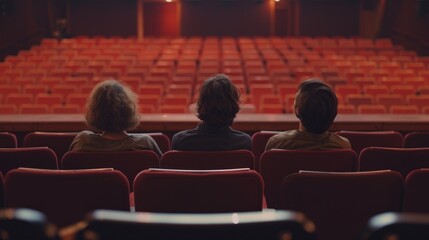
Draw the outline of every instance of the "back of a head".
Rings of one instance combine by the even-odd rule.
[[[295,113],[307,131],[312,133],[321,134],[330,128],[337,114],[338,101],[336,95],[330,87],[318,79],[309,79],[301,83],[299,87],[295,102]]]
[[[239,110],[239,94],[237,89],[226,75],[220,74],[206,80],[200,90],[197,106],[197,113],[198,118],[208,125],[217,127],[224,126],[230,126]]]
[[[95,130],[99,131],[116,132],[134,129],[138,125],[140,120],[137,105],[137,97],[128,87],[124,86],[119,82],[115,80],[106,80],[96,85],[88,98],[86,118],[88,125]]]

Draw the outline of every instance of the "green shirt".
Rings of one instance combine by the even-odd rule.
[[[300,150],[315,150],[338,149],[351,149],[351,145],[349,140],[336,134],[327,131],[321,134],[316,134],[305,131],[294,130],[290,130],[276,134],[269,139],[266,146],[266,150],[275,149]]]
[[[128,136],[121,139],[114,139],[116,140],[107,139],[98,134],[91,131],[82,131],[75,137],[68,151],[121,151],[144,150],[152,150],[159,156],[163,155],[162,154],[154,139],[146,134],[128,134]]]

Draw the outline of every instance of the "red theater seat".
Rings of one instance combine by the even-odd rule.
[[[134,189],[135,207],[136,211],[176,213],[222,213],[229,212],[262,211],[263,186],[263,181],[261,176],[257,172],[247,169],[213,170],[195,170],[191,171],[181,170],[151,169],[144,171],[137,175],[134,182]]]
[[[17,148],[18,146],[18,144],[16,135],[10,132],[0,132],[0,148]]]
[[[319,151],[297,150],[269,150],[262,155],[260,161],[260,172],[264,179],[265,185],[265,196],[267,200],[267,206],[270,208],[279,208],[281,201],[280,189],[283,179],[291,174],[299,172],[301,170],[323,171],[336,172],[353,172],[357,170],[357,154],[352,150],[342,149],[340,150],[327,150]]]
[[[61,164],[62,169],[80,169],[103,168],[112,168],[121,172],[127,177],[130,185],[130,191],[133,191],[133,182],[138,173],[146,169],[159,167],[159,158],[154,151],[133,151],[111,152],[68,152],[62,157]]]
[[[333,240],[354,239],[358,238],[363,228],[366,224],[369,218],[376,214],[391,211],[397,212],[401,210],[403,182],[401,175],[393,171],[360,172],[346,173],[318,172],[300,171],[285,178],[281,188],[282,199],[281,204],[281,209],[285,209],[297,211],[301,211],[314,221],[317,228],[316,238],[321,239],[329,239]]]
[[[416,169],[410,172],[405,179],[404,190],[403,211],[408,212],[425,213],[429,213],[429,204],[427,204],[429,200],[429,194],[427,190],[427,184],[429,180],[429,168],[424,168],[422,169]]]
[[[21,168],[10,171],[5,178],[5,206],[9,208],[31,208],[42,212],[55,224],[59,227],[64,227],[75,223],[82,220],[88,212],[98,209],[106,209],[130,211],[129,198],[129,188],[127,179],[121,172],[111,169],[69,170],[49,170]]]
[[[364,148],[369,147],[394,147],[398,148],[402,147],[403,143],[403,137],[401,133],[394,131],[338,131],[337,134],[346,138],[350,141],[352,148],[358,155]]]
[[[222,151],[182,151],[172,150],[164,153],[160,160],[160,167],[168,169],[184,169],[201,170],[220,169],[243,168],[247,168],[254,169],[255,164],[255,160],[252,152],[248,150]]]
[[[20,167],[33,168],[54,169],[58,169],[57,158],[55,154],[51,149],[44,147],[31,147],[27,148],[26,147],[22,148],[0,148],[0,172],[5,176],[10,170],[15,169]]]
[[[390,169],[398,172],[402,175],[404,179],[412,170],[422,168],[429,168],[429,148],[396,148],[374,147],[369,147],[361,151],[359,158],[359,171],[372,171]]]

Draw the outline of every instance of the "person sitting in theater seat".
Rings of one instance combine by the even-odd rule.
[[[237,88],[226,75],[220,74],[206,80],[201,87],[196,107],[197,116],[201,121],[196,128],[182,131],[175,134],[172,140],[172,150],[201,151],[219,151],[226,150],[251,149],[251,137],[246,133],[232,129],[231,125],[239,110],[239,94]]]
[[[86,120],[87,124],[93,131],[86,130],[79,133],[74,139],[69,149],[71,151],[118,151],[141,150],[152,150],[160,156],[163,155],[153,138],[145,134],[130,134],[126,132],[136,128],[140,122],[140,117],[137,105],[137,96],[127,87],[115,80],[106,80],[96,85],[92,91],[88,99],[87,104]]]
[[[275,149],[302,150],[344,149],[351,149],[351,144],[347,139],[336,134],[328,131],[334,120],[337,114],[338,101],[336,96],[332,89],[323,82],[317,79],[310,79],[303,82],[299,85],[294,104],[295,114],[300,119],[299,129],[286,131],[273,136],[267,141],[266,150]]]

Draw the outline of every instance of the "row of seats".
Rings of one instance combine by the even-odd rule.
[[[187,39],[148,39],[139,44],[133,39],[82,39],[78,38],[59,41],[52,39],[46,39],[30,50],[21,52],[16,56],[8,56],[0,66],[0,106],[4,113],[80,113],[84,111],[85,97],[96,83],[107,78],[116,78],[127,84],[141,96],[141,111],[147,113],[190,113],[188,106],[195,101],[195,96],[203,80],[215,73],[222,72],[229,75],[242,92],[242,102],[255,107],[245,108],[248,112],[275,113],[292,112],[290,96],[286,97],[278,87],[282,84],[297,85],[303,78],[319,76],[333,86],[353,85],[360,88],[364,85],[387,86],[413,86],[402,100],[395,100],[395,106],[376,102],[374,95],[372,102],[348,102],[348,95],[339,91],[341,103],[340,113],[425,113],[421,106],[407,98],[416,98],[416,94],[426,94],[425,87],[429,81],[429,60],[423,57],[417,57],[415,53],[401,50],[388,39],[371,40],[367,39],[296,39],[280,38],[230,39],[220,40],[191,38]],[[343,48],[348,45],[352,51],[358,42],[365,42],[365,51],[373,51],[372,55],[329,52],[336,48]],[[211,58],[205,60],[202,56],[208,51],[216,55],[222,55],[216,45],[221,45],[227,59]],[[39,99],[38,94],[47,95],[62,94],[62,98],[55,97],[47,107]],[[180,59],[180,56],[189,56],[188,45],[193,48],[192,54],[202,57]],[[267,95],[275,100],[263,100],[261,95]],[[157,90],[145,90],[149,86],[156,86]],[[419,95],[417,102],[426,102]],[[390,90],[384,94],[398,94]],[[25,96],[8,96],[12,93]],[[28,105],[34,100],[38,105]],[[371,108],[368,104],[380,104]],[[367,93],[361,89],[357,94]],[[407,109],[407,104],[416,107]],[[134,47],[139,50],[126,51]],[[114,46],[123,45],[126,49]]]
[[[405,179],[411,171],[421,168],[429,168],[429,148],[393,148],[371,147],[364,149],[358,158],[354,150],[339,150],[313,151],[297,150],[293,151],[287,150],[270,150],[264,153],[260,160],[256,161],[252,153],[247,150],[243,150],[212,152],[168,151],[159,159],[157,155],[151,151],[113,152],[68,152],[62,158],[59,166],[54,153],[51,149],[44,147],[0,149],[1,163],[0,172],[5,175],[14,169],[21,167],[70,170],[74,169],[113,168],[119,170],[125,175],[130,185],[130,191],[134,189],[133,183],[136,177],[140,172],[150,168],[201,170],[241,168],[255,169],[255,161],[257,165],[256,170],[260,173],[265,182],[265,191],[268,207],[278,207],[280,185],[285,177],[301,170],[308,170],[334,172],[356,172],[373,171],[389,169],[396,171]]]
[[[99,210],[93,211],[78,225],[74,227],[55,229],[55,225],[49,222],[44,214],[39,211],[21,208],[0,210],[0,230],[12,240],[25,239],[53,240],[58,238],[72,240],[84,240],[94,236],[98,239],[121,239],[125,240],[138,239],[180,240],[185,239],[193,240],[202,239],[214,240],[219,239],[233,239],[254,240],[261,239],[274,240],[280,237],[296,240],[314,240],[314,223],[301,213],[290,211],[271,211],[236,213],[200,214],[148,213],[132,213],[123,211],[107,210]]]
[[[344,99],[341,95],[337,95],[339,100],[338,112],[341,114],[384,114],[388,113],[393,114],[425,114],[429,113],[429,95],[424,95],[418,96],[411,94],[404,96],[397,94],[376,94],[375,96],[370,94],[348,94]],[[53,94],[39,93],[34,98],[32,94],[19,93],[11,93],[6,96],[5,103],[0,105],[0,110],[4,114],[81,114],[87,110],[85,104],[89,94],[75,93],[70,94],[66,97],[60,94]],[[195,110],[195,105],[188,95],[182,94],[171,94],[160,98],[159,95],[143,95],[139,96],[139,109],[141,113],[193,113]],[[272,114],[293,113],[295,94],[290,93],[284,96],[273,94],[267,94],[251,96],[242,96],[241,113],[268,113]],[[259,100],[257,104],[251,99],[257,99],[258,96]],[[402,87],[401,91],[407,90]]]
[[[429,169],[419,169],[413,171],[404,181],[400,174],[391,170],[377,171],[337,173],[302,171],[285,177],[280,188],[279,209],[302,212],[312,220],[317,228],[316,235],[319,239],[356,239],[370,217],[382,212],[405,212],[428,213],[428,196],[426,188],[429,177]],[[86,214],[97,209],[104,209],[130,211],[129,188],[125,177],[121,172],[111,169],[97,169],[68,171],[54,170],[28,169],[14,169],[5,176],[5,205],[9,208],[31,208],[42,212],[59,227],[64,227],[82,220]],[[254,171],[246,169],[236,169],[194,172],[183,170],[150,169],[140,172],[134,182],[135,189],[133,196],[136,211],[164,213],[213,213],[262,211],[263,191],[263,181],[259,174]]]
[[[425,147],[429,147],[429,134],[426,132],[411,132],[404,135],[395,131],[340,131],[336,133],[347,138],[351,142],[352,148],[358,156],[363,149],[367,147],[416,148]],[[54,151],[58,159],[61,159],[68,149],[72,141],[77,134],[76,132],[31,132],[24,137],[23,144],[24,147],[49,147]],[[252,134],[252,152],[257,162],[260,158],[264,152],[266,144],[269,138],[280,132],[277,131],[260,131]],[[162,133],[145,133],[150,135],[157,143],[163,153],[167,152],[171,149],[170,142],[170,138],[166,135]],[[0,132],[0,147],[18,147],[18,142],[17,138],[13,133],[7,132]],[[255,167],[258,168],[258,163]]]
[[[292,211],[273,211],[238,213],[212,214],[181,214],[133,213],[110,210],[95,210],[85,220],[83,226],[76,227],[69,231],[65,228],[57,230],[46,218],[44,214],[38,211],[29,209],[6,209],[0,211],[0,230],[9,236],[10,240],[21,239],[28,239],[53,240],[57,238],[83,240],[87,235],[94,236],[101,240],[108,239],[158,239],[162,240],[167,239],[175,240],[184,239],[235,239],[239,238],[245,240],[255,240],[259,239],[274,240],[287,238],[293,240],[315,240],[315,230],[313,222],[302,214]],[[429,236],[428,227],[428,214],[400,213],[387,212],[375,215],[368,220],[358,239],[363,240],[405,239],[424,240]],[[181,224],[184,220],[188,224]]]

